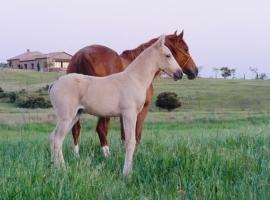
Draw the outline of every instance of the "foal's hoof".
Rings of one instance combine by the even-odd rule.
[[[132,174],[132,170],[130,169],[123,169],[123,176],[128,177]]]
[[[110,156],[109,146],[105,145],[107,146],[103,146],[102,148],[102,152],[104,157],[107,158]]]

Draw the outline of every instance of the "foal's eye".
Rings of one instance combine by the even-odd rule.
[[[172,56],[169,54],[167,54],[166,57],[169,58]]]

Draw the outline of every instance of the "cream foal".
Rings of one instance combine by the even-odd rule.
[[[50,90],[50,98],[54,109],[56,113],[57,123],[56,127],[50,136],[52,160],[56,166],[64,166],[64,160],[62,150],[62,143],[67,133],[78,119],[81,111],[97,116],[122,116],[125,135],[125,158],[123,172],[124,175],[128,175],[132,169],[133,154],[135,149],[135,129],[137,116],[143,107],[145,100],[147,90],[153,80],[156,73],[161,69],[176,80],[181,79],[183,74],[181,69],[175,60],[168,48],[164,45],[165,37],[161,36],[158,41],[144,51],[127,67],[125,71],[105,77],[97,77],[78,74],[69,74],[63,76],[53,83]]]

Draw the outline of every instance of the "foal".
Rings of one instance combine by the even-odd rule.
[[[50,90],[50,98],[54,109],[56,113],[57,123],[56,127],[50,136],[52,160],[56,166],[64,166],[64,160],[62,150],[62,144],[66,135],[71,128],[78,120],[82,110],[90,114],[101,117],[121,116],[123,120],[123,124],[125,135],[125,158],[123,172],[124,175],[128,175],[132,169],[132,161],[136,143],[135,136],[136,119],[144,104],[146,96],[146,92],[150,85],[156,73],[161,69],[176,80],[181,79],[183,74],[181,69],[172,55],[169,49],[164,45],[165,37],[161,36],[158,41],[144,51],[131,63],[127,69],[119,73],[104,77],[97,77],[78,74],[70,74],[63,76],[53,83]]]

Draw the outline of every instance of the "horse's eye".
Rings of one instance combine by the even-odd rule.
[[[169,58],[172,56],[169,54],[167,54],[166,57]]]

